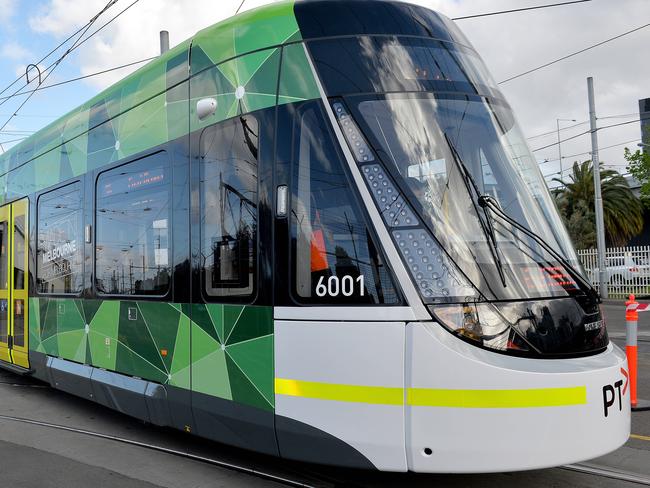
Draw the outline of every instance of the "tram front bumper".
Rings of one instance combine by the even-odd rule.
[[[407,382],[406,417],[406,449],[408,469],[417,472],[497,472],[544,468],[591,459],[617,449],[628,439],[630,431],[630,396],[626,358],[622,351],[611,343],[604,353],[584,358],[541,360],[513,357],[477,348],[453,336],[436,323],[408,323],[407,328],[405,367]]]

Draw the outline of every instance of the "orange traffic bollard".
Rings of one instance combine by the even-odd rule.
[[[631,404],[633,408],[637,406],[637,339],[638,317],[638,313],[636,309],[637,303],[634,294],[629,294],[629,300],[625,302],[626,308],[626,353],[628,362],[630,386]]]
[[[638,312],[649,310],[648,304],[639,304],[635,299],[635,295],[630,293],[628,301],[626,301],[626,354],[628,362],[630,389],[631,406],[633,411],[646,410],[650,409],[650,402],[637,399],[637,366],[638,348],[637,344],[638,330]]]

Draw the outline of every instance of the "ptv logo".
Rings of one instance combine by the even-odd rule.
[[[623,384],[623,380],[618,380],[612,385],[609,384],[602,387],[603,394],[604,416],[607,417],[609,409],[614,405],[616,399],[618,399],[618,407],[620,412],[622,409],[622,398],[626,393],[628,387],[629,379],[628,371],[622,368],[620,370],[625,379],[625,383],[623,387],[623,391],[621,393],[621,387]]]

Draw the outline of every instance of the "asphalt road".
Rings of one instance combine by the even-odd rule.
[[[38,382],[0,371],[0,415],[28,418],[122,437],[245,466],[264,472],[321,486],[346,485],[369,487],[407,486],[414,487],[492,487],[496,488],[533,487],[632,487],[633,483],[574,472],[559,468],[527,472],[480,475],[428,475],[373,473],[316,468],[257,455],[188,436],[182,433],[150,426],[92,403],[52,389]],[[95,488],[112,487],[244,487],[281,486],[276,482],[174,455],[81,434],[0,419],[0,469],[3,483],[14,488],[35,487]],[[633,416],[633,436],[624,447],[609,455],[593,461],[599,465],[650,476],[650,412],[635,412]],[[646,321],[641,316],[639,351],[639,397],[650,399],[650,312]],[[615,343],[624,346],[624,305],[615,303],[607,303],[603,306],[610,335]],[[330,478],[322,482],[321,475]]]

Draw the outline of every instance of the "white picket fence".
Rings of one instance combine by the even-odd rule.
[[[606,266],[605,278],[608,285],[608,295],[613,298],[625,298],[632,293],[638,296],[650,296],[650,246],[637,246],[633,247],[606,248]],[[597,250],[592,248],[587,250],[579,250],[578,254],[588,277],[599,291],[599,278]]]

